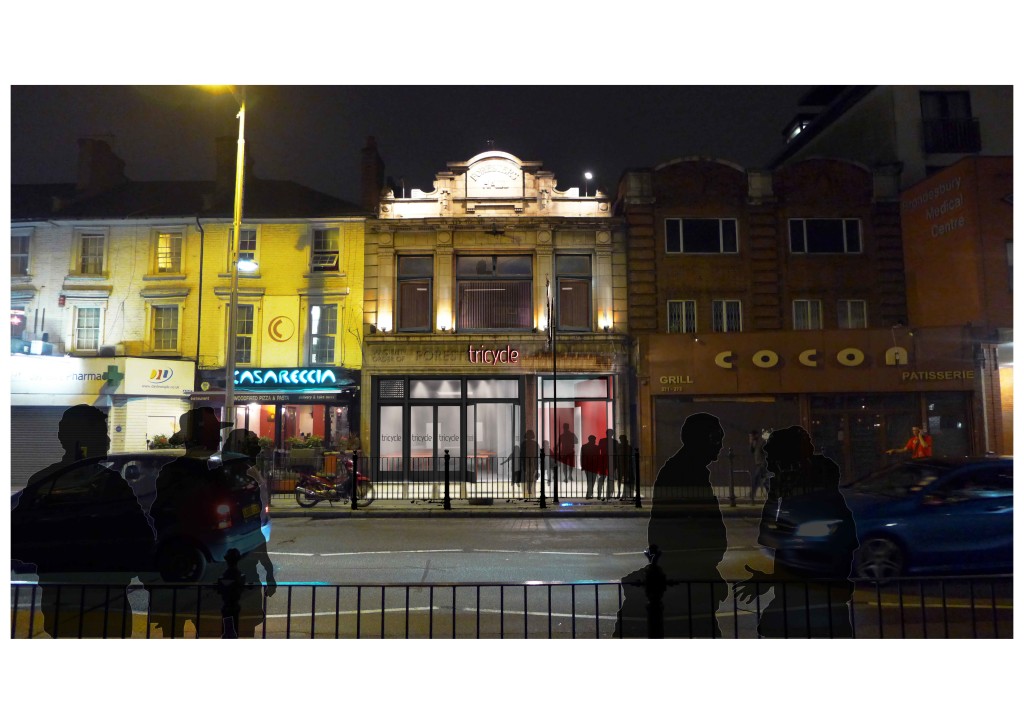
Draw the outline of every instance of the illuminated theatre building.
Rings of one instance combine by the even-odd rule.
[[[992,394],[998,396],[999,374],[988,364],[962,303],[968,297],[977,307],[982,289],[1000,284],[999,304],[1008,304],[1009,270],[1003,260],[1003,275],[945,259],[970,276],[969,285],[953,293],[952,268],[940,271],[927,254],[956,244],[969,255],[971,234],[958,232],[956,240],[932,239],[921,208],[921,230],[906,236],[901,229],[900,191],[895,177],[849,162],[811,158],[770,171],[748,171],[722,161],[695,158],[672,161],[652,169],[627,172],[621,183],[618,209],[629,224],[630,324],[638,346],[638,421],[645,480],[679,447],[680,425],[693,412],[709,412],[720,417],[726,436],[716,484],[727,485],[731,448],[739,495],[749,495],[750,431],[801,424],[811,433],[816,449],[837,461],[848,480],[886,464],[886,450],[904,446],[912,426],[923,423],[933,437],[935,454],[957,456],[992,450]],[[978,229],[977,203],[971,200],[966,223]],[[988,326],[1005,326],[1008,314],[999,316]],[[935,208],[957,195],[936,196]],[[915,297],[907,303],[908,275]],[[952,292],[952,306],[942,299]]]
[[[487,151],[438,173],[432,192],[414,191],[400,198],[388,189],[380,200],[378,219],[368,223],[365,251],[366,329],[363,351],[362,413],[369,426],[363,448],[380,478],[439,480],[446,450],[451,458],[452,480],[469,483],[510,479],[510,466],[503,463],[529,431],[552,447],[566,424],[577,438],[575,465],[590,434],[601,440],[609,428],[627,435],[629,351],[627,342],[625,246],[621,222],[612,217],[610,200],[599,191],[581,195],[578,187],[558,191],[554,174],[505,152]]]

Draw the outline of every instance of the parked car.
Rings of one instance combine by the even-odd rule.
[[[117,550],[97,551],[83,560],[101,560],[159,571],[165,580],[192,581],[201,579],[209,562],[222,562],[227,551],[233,547],[245,554],[269,542],[271,528],[269,510],[259,484],[245,474],[246,457],[231,452],[212,456],[213,471],[207,459],[184,459],[183,451],[171,449],[138,453],[120,453],[81,461],[59,469],[12,495],[12,557],[31,562],[42,556],[64,564],[73,571],[83,565],[74,547],[91,543],[82,540],[82,521],[107,523],[112,525],[141,507],[157,540],[116,541]],[[183,475],[181,480],[160,482],[166,487],[158,492],[157,483],[161,469],[174,460],[185,466],[196,465],[195,475]],[[98,467],[112,471],[128,482],[135,495],[126,497],[123,487],[104,483],[96,473],[83,480],[82,470],[96,471]],[[125,547],[149,552],[143,562],[125,553]]]
[[[927,458],[898,463],[843,486],[841,490],[855,521],[859,545],[853,561],[853,576],[883,582],[906,575],[941,573],[991,573],[1012,571],[1013,527],[1013,458],[969,458],[953,459]],[[784,499],[777,520],[762,526],[761,543],[775,549],[776,559],[791,567],[811,571],[821,569],[821,552],[828,549],[829,537],[840,534],[835,528],[835,521],[818,519],[812,498]]]

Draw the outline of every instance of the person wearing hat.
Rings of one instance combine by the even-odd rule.
[[[179,537],[188,538],[189,531],[202,529],[206,522],[203,516],[213,508],[214,502],[211,498],[224,471],[221,466],[212,464],[210,457],[219,451],[221,430],[233,425],[219,421],[213,408],[204,406],[184,412],[179,418],[180,428],[171,438],[171,442],[185,445],[186,454],[164,465],[157,476],[156,493],[151,512],[156,522],[158,548],[161,552],[157,582],[164,584],[174,584],[184,580],[190,580],[202,573],[206,563],[193,558],[192,548],[177,543]],[[198,636],[219,638],[222,634],[219,596],[210,588],[180,587],[164,585],[155,587],[150,596],[151,621],[160,628],[164,637],[183,637],[186,620],[192,618]]]
[[[176,446],[184,443],[188,457],[201,457],[208,458],[219,450],[221,430],[232,427],[232,423],[220,421],[212,407],[205,406],[184,412],[179,416],[179,430],[172,435],[169,441]]]

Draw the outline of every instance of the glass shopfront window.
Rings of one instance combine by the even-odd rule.
[[[542,444],[557,458],[560,472],[570,489],[561,488],[565,493],[575,495],[584,492],[580,487],[585,479],[581,467],[581,450],[592,434],[598,442],[606,437],[608,430],[613,429],[614,415],[611,379],[607,377],[559,377],[556,382],[551,377],[541,380],[538,407],[538,427]],[[625,432],[612,430],[615,437]]]
[[[970,454],[970,432],[968,424],[970,397],[968,392],[858,395],[854,394],[816,395],[810,397],[811,433],[816,450],[840,464],[843,481],[853,481],[894,461],[892,457],[885,450],[904,448],[911,435],[911,427],[922,424],[933,438],[933,451],[936,456],[961,456]]]
[[[378,439],[381,471],[397,473],[419,480],[438,480],[443,476],[445,451],[449,453],[449,471],[467,473],[466,479],[471,482],[494,479],[508,472],[499,467],[521,441],[522,423],[522,386],[520,378],[479,379],[382,378],[377,381]]]
[[[447,399],[461,399],[462,384],[461,380],[456,379],[454,380],[410,380],[410,397],[432,399],[440,398]]]

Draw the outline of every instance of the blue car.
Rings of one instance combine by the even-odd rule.
[[[903,576],[929,574],[995,573],[1012,571],[1013,547],[1013,462],[1011,458],[970,458],[952,459],[926,458],[895,464],[842,487],[841,492],[853,514],[859,546],[853,558],[852,572],[855,577],[883,582]],[[841,534],[835,520],[819,520],[813,500],[797,498],[783,500],[778,519],[762,525],[761,543],[775,549],[777,562],[806,571],[825,570],[823,552],[830,550],[830,537]]]

